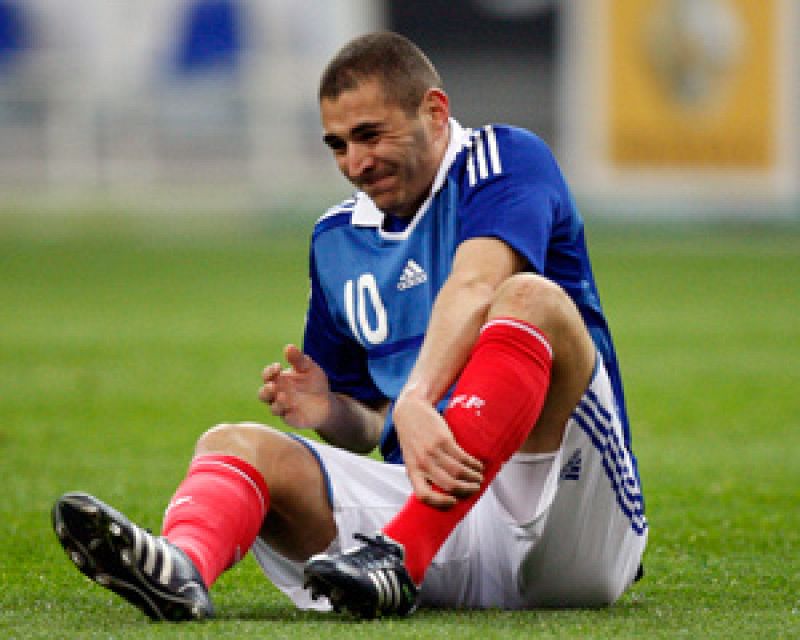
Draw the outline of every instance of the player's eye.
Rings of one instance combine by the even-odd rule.
[[[369,143],[373,143],[377,141],[379,137],[379,132],[375,130],[365,131],[361,138],[361,142]]]
[[[323,140],[328,147],[332,150],[334,154],[339,155],[343,154],[346,150],[347,145],[344,140],[338,137],[334,136],[325,136]]]

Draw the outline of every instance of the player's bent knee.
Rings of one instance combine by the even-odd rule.
[[[496,317],[511,317],[519,319],[539,327],[546,331],[571,318],[571,302],[565,291],[555,283],[539,275],[527,273],[520,273],[510,277],[499,287],[489,313],[489,319]]]
[[[200,437],[195,448],[195,456],[208,455],[223,455],[236,457],[249,464],[260,472],[272,489],[284,480],[310,468],[312,475],[320,475],[318,463],[307,447],[285,433],[266,425],[252,422],[218,424],[207,431]]]
[[[198,452],[207,452],[214,451],[218,453],[227,453],[228,449],[236,447],[237,443],[242,440],[241,425],[234,423],[220,423],[209,429],[199,437],[196,447]]]
[[[271,440],[274,430],[267,426],[256,423],[242,422],[238,423],[221,423],[211,428],[199,437],[195,450],[195,455],[210,454],[219,454],[239,457],[257,467],[260,466],[259,452],[263,449],[266,441]]]

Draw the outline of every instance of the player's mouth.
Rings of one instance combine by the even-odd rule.
[[[361,181],[359,187],[369,195],[373,196],[392,190],[395,182],[395,174],[386,174],[367,180]]]

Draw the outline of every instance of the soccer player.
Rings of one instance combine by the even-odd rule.
[[[267,576],[301,608],[346,609],[359,616],[406,615],[419,606],[524,608],[608,606],[639,576],[648,530],[616,356],[587,255],[582,222],[558,165],[546,145],[532,133],[503,124],[466,129],[450,116],[449,102],[435,68],[418,48],[402,36],[386,32],[365,35],[347,44],[325,68],[318,93],[324,138],[344,176],[357,188],[355,195],[322,215],[314,228],[310,256],[310,296],[303,347],[286,346],[285,361],[266,366],[258,396],[291,428],[314,430],[325,443],[253,423],[222,424],[201,435],[187,474],[166,509],[161,536],[152,535],[100,500],[84,493],[64,494],[53,507],[54,530],[73,561],[84,573],[158,619],[198,619],[214,614],[208,590],[219,575],[251,549]],[[365,456],[378,445],[385,462]]]

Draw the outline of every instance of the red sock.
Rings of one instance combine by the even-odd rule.
[[[194,459],[184,480],[178,488],[167,509],[162,528],[162,535],[185,552],[196,565],[208,588],[222,573],[246,554],[258,535],[269,506],[269,493],[262,475],[251,465],[237,457],[221,455],[203,455]]]
[[[456,526],[477,501],[502,466],[523,443],[538,419],[548,389],[552,359],[551,347],[538,329],[526,323],[511,318],[496,318],[485,326],[456,385],[444,417],[461,447],[484,463],[483,482],[480,492],[462,501],[448,511],[440,511],[424,504],[412,495],[402,509],[383,530],[386,535],[404,546],[406,555],[405,563],[412,579],[419,585],[434,556]]]

